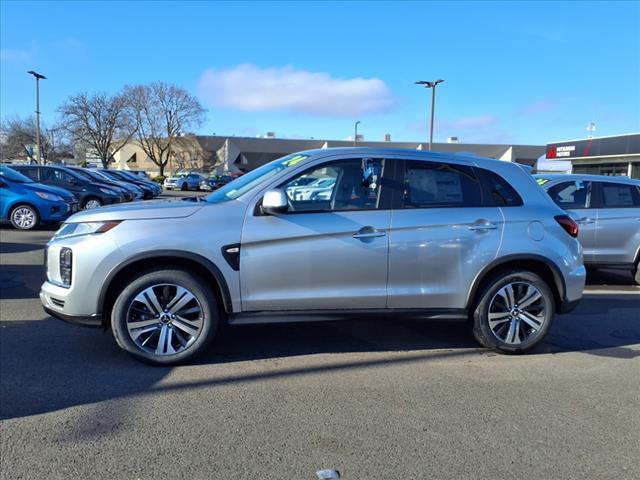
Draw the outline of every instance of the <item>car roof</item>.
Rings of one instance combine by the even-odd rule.
[[[478,156],[470,152],[461,152],[457,153],[451,152],[425,151],[413,149],[385,148],[365,147],[333,147],[324,149],[314,149],[297,152],[294,153],[297,155],[320,156],[341,155],[362,155],[366,156],[379,155],[408,155],[421,157],[425,160],[435,160],[458,161],[463,164],[476,163],[490,167],[491,164],[502,165],[506,163],[513,163],[490,158]]]
[[[587,181],[609,182],[620,183],[635,185],[640,185],[640,180],[631,178],[624,176],[611,176],[587,174],[557,174],[535,174],[534,177],[544,179],[551,181],[561,180],[570,181],[580,180]]]

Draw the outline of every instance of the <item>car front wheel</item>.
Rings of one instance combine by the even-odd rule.
[[[492,277],[484,286],[473,312],[473,334],[480,344],[488,348],[504,353],[521,353],[529,350],[542,341],[549,330],[554,316],[554,296],[548,284],[536,273],[528,271],[509,271]]]
[[[38,212],[32,207],[28,205],[20,205],[15,207],[11,213],[10,220],[15,229],[28,230],[35,228],[39,222]]]
[[[164,269],[149,272],[135,279],[124,288],[116,300],[112,312],[111,324],[116,342],[125,351],[144,362],[159,365],[172,365],[182,363],[192,359],[206,349],[215,336],[219,321],[219,311],[216,297],[204,281],[199,277],[182,270]]]
[[[84,206],[83,208],[87,210],[94,209],[102,206],[102,203],[99,198],[91,197],[85,201]]]

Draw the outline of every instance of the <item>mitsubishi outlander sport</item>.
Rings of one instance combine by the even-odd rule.
[[[468,320],[480,345],[505,353],[526,352],[544,339],[555,313],[569,312],[581,298],[585,274],[577,224],[558,207],[520,165],[465,155],[382,149],[350,148],[313,150],[287,156],[256,169],[202,198],[107,207],[75,214],[54,235],[46,249],[47,278],[39,295],[46,311],[54,317],[79,324],[111,328],[118,346],[144,362],[167,365],[187,361],[206,349],[222,322],[232,325],[408,315],[426,318]],[[321,195],[296,195],[307,177],[327,180]]]

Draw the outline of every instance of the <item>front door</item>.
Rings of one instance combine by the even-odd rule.
[[[243,311],[366,309],[377,309],[386,307],[388,236],[390,210],[385,207],[385,188],[381,187],[385,164],[385,160],[356,158],[331,161],[317,165],[279,185],[287,194],[289,205],[287,213],[265,216],[258,210],[247,212],[243,229],[241,245],[240,276]]]
[[[46,184],[64,189],[74,194],[76,197],[81,198],[84,189],[75,178],[75,177],[61,169],[55,168],[42,168],[40,171],[42,182]]]
[[[555,203],[567,212],[579,225],[579,234],[578,238],[582,245],[584,253],[584,263],[595,263],[596,243],[596,228],[597,210],[593,201],[592,187],[592,182],[580,180],[562,181],[548,188],[547,192]]]

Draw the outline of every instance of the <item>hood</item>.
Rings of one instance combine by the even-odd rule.
[[[38,183],[21,183],[20,185],[25,188],[31,190],[36,191],[40,191],[58,195],[67,199],[72,197],[75,201],[75,196],[70,192],[64,189],[58,187],[50,186]]]
[[[181,218],[189,216],[201,209],[207,203],[203,202],[189,202],[178,200],[166,200],[146,201],[143,203],[130,203],[98,208],[89,210],[85,210],[71,216],[66,223],[118,220],[172,219],[173,218]]]

